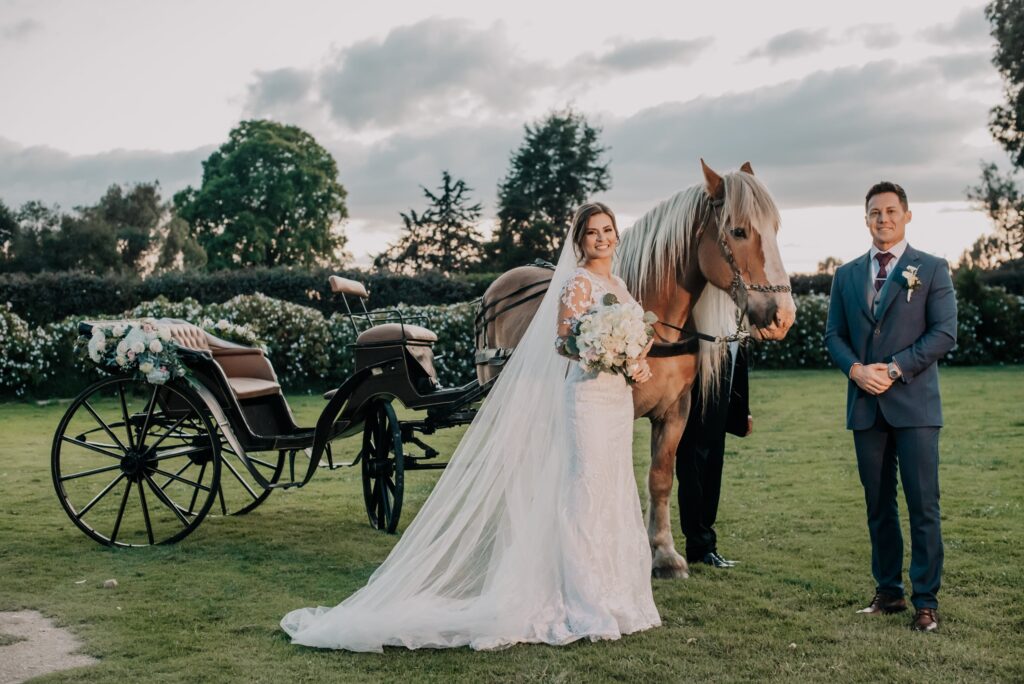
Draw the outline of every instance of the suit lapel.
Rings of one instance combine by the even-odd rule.
[[[899,293],[906,291],[906,283],[902,274],[906,267],[915,264],[920,261],[920,256],[909,244],[894,268],[894,272],[889,277],[881,294],[881,299],[875,319],[881,321],[888,309]]]
[[[874,295],[873,284],[871,276],[871,271],[868,254],[864,254],[853,262],[853,272],[852,293],[862,310],[869,319],[873,320],[872,309],[871,303]]]

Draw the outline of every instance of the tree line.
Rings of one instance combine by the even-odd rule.
[[[339,183],[336,160],[309,133],[297,127],[266,120],[243,121],[229,133],[229,139],[205,160],[199,188],[188,187],[165,201],[158,182],[111,186],[95,205],[75,207],[70,213],[34,200],[13,211],[0,200],[0,271],[33,273],[44,271],[81,270],[98,274],[144,274],[177,270],[214,270],[285,266],[342,266],[350,261],[343,224],[348,215],[346,189]],[[538,258],[553,259],[575,207],[593,193],[610,188],[610,176],[597,129],[572,109],[553,113],[525,127],[524,142],[511,154],[509,171],[499,182],[497,228],[489,241],[480,232],[482,205],[471,197],[473,189],[444,169],[436,191],[421,186],[427,208],[399,213],[403,226],[397,239],[373,259],[376,270],[399,273],[435,272],[446,274],[503,270]]]

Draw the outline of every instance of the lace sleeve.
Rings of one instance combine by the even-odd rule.
[[[578,273],[568,280],[563,286],[560,294],[557,327],[556,347],[560,353],[564,353],[564,343],[573,320],[586,312],[592,304],[592,285],[587,277]]]

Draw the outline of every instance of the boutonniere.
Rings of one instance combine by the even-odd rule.
[[[910,302],[912,295],[921,285],[921,281],[917,274],[918,270],[918,266],[908,266],[902,273],[907,289],[907,302]]]

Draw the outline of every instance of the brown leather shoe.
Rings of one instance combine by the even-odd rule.
[[[906,600],[902,597],[896,597],[881,592],[876,593],[869,606],[857,611],[858,614],[891,614],[904,611],[907,607]]]
[[[938,619],[937,610],[933,608],[917,608],[914,618],[911,624],[911,628],[916,631],[925,632],[931,632],[937,630],[939,626]]]

